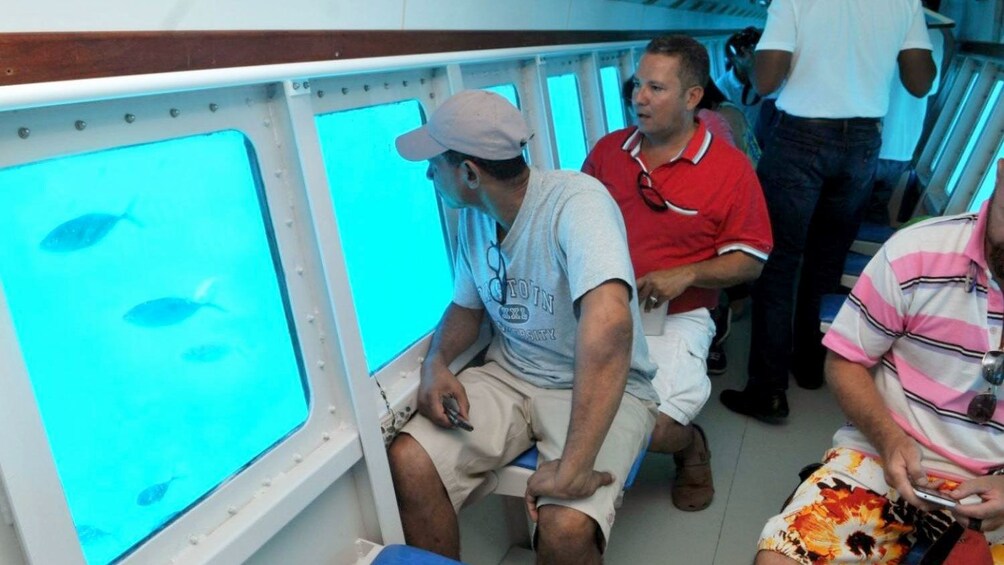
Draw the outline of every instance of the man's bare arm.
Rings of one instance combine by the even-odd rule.
[[[900,73],[900,79],[903,85],[910,94],[919,98],[927,95],[931,88],[937,73],[937,68],[930,50],[922,49],[907,49],[899,52],[897,59]]]
[[[640,303],[649,307],[648,300],[650,296],[659,300],[650,306],[657,306],[663,302],[674,299],[690,287],[711,288],[724,288],[755,280],[760,274],[763,268],[763,262],[752,256],[739,251],[735,251],[700,262],[660,271],[653,271],[638,280],[638,294]]]
[[[421,381],[418,399],[418,408],[421,413],[438,425],[451,428],[451,423],[444,413],[441,400],[443,396],[452,395],[458,400],[462,417],[468,418],[469,403],[463,388],[449,369],[449,364],[474,343],[478,336],[484,311],[480,309],[470,309],[451,303],[447,308],[433,336],[429,350],[421,368]]]
[[[879,452],[885,472],[886,482],[898,491],[902,497],[915,506],[928,510],[933,506],[917,498],[913,490],[913,485],[926,483],[926,475],[921,465],[921,453],[918,445],[893,419],[875,384],[873,377],[864,366],[850,361],[832,352],[828,352],[825,367],[826,379],[846,416]]]
[[[599,487],[612,483],[613,477],[609,472],[593,470],[597,455],[622,401],[630,365],[633,341],[633,325],[630,307],[630,288],[622,281],[611,279],[586,293],[580,300],[580,316],[576,341],[575,366],[571,414],[566,442],[560,460],[542,465],[529,481],[526,498],[531,517],[535,517],[537,496],[551,496],[564,499],[576,499],[591,496]]]
[[[757,50],[755,56],[753,83],[754,87],[760,95],[765,96],[777,90],[787,77],[790,71],[792,56],[792,52],[777,50]]]

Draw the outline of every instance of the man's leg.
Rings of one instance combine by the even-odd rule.
[[[571,508],[552,504],[540,507],[538,519],[536,551],[537,549],[537,564],[554,564],[589,565],[602,563],[601,540],[596,522],[590,516]]]
[[[460,557],[459,529],[457,517],[444,486],[431,459],[422,446],[408,434],[400,434],[389,447],[388,455],[406,542],[411,545],[456,559]]]
[[[713,479],[710,463],[710,449],[703,432],[699,432],[694,424],[681,424],[662,412],[657,417],[656,424],[648,450],[652,452],[673,454],[676,467],[676,474],[673,490],[673,502],[676,507],[685,511],[697,511],[705,509],[711,502],[714,494]]]

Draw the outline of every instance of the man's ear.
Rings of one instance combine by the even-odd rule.
[[[460,167],[464,182],[465,182],[468,188],[473,189],[480,187],[480,175],[481,173],[477,166],[471,160],[464,160]]]
[[[688,110],[694,110],[703,97],[704,93],[704,88],[701,86],[692,86],[687,90],[686,97],[686,103]]]

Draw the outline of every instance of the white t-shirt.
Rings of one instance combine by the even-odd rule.
[[[586,174],[572,171],[539,171],[531,168],[529,185],[514,223],[500,245],[505,267],[506,304],[500,304],[490,290],[493,278],[499,277],[497,258],[490,249],[496,242],[496,222],[490,216],[469,208],[460,211],[453,302],[463,307],[485,309],[496,332],[485,357],[534,385],[544,388],[572,388],[578,318],[578,300],[590,290],[609,280],[620,280],[631,287],[631,309],[633,321],[633,348],[626,392],[644,400],[660,402],[651,383],[657,367],[650,359],[637,305],[634,273],[628,250],[624,223],[617,205],[602,183]]]
[[[897,65],[897,54],[906,49],[933,49],[928,36],[920,0],[774,0],[770,6],[764,31],[756,49],[788,51],[793,54],[790,73],[777,101],[778,108],[794,116],[824,118],[883,117],[887,111],[892,78]]]
[[[910,94],[901,83],[898,67],[894,75],[887,115],[883,118],[882,143],[879,158],[884,160],[911,161],[922,132],[928,104],[928,97],[917,98]],[[944,37],[940,29],[930,29],[929,33],[933,48],[932,56],[939,71],[928,95],[937,92],[942,66]]]

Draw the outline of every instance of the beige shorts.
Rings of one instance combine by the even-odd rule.
[[[540,389],[512,375],[492,361],[483,366],[467,369],[458,375],[470,401],[469,420],[475,430],[469,432],[438,427],[419,414],[402,429],[420,443],[432,459],[455,510],[459,510],[471,492],[485,480],[488,473],[504,466],[536,442],[542,462],[560,458],[566,437],[571,408],[572,389]],[[596,460],[595,469],[613,473],[615,482],[602,488],[586,499],[564,500],[542,497],[537,505],[555,504],[575,509],[595,519],[607,541],[615,514],[614,505],[633,462],[647,443],[655,421],[656,405],[624,393],[622,402]]]
[[[663,334],[646,336],[650,357],[659,366],[652,382],[660,399],[659,411],[683,425],[687,425],[695,418],[706,403],[711,393],[711,384],[707,374],[707,358],[710,346],[715,333],[715,327],[707,308],[700,308],[695,310],[666,316]]]

